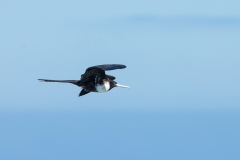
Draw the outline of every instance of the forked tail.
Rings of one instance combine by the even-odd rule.
[[[78,85],[78,80],[56,80],[42,79],[37,79],[41,82],[54,82],[67,83],[71,83],[77,85]]]

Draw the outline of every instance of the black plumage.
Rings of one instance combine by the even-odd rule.
[[[80,80],[57,80],[41,79],[37,79],[44,82],[55,82],[70,83],[78,86],[83,88],[82,89],[78,96],[82,96],[91,92],[106,92],[110,90],[115,87],[119,87],[130,88],[127,86],[121,85],[114,81],[115,79],[115,77],[110,75],[105,74],[105,71],[113,70],[118,69],[122,69],[127,67],[125,65],[117,64],[107,64],[103,65],[100,65],[94,66],[87,68],[84,74],[82,74]]]

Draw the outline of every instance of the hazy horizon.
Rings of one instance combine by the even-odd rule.
[[[124,1],[87,1],[83,2],[74,0],[57,2],[49,1],[32,1],[28,0],[18,1],[0,1],[0,85],[1,89],[0,96],[0,159],[8,160],[23,159],[158,159],[197,159],[238,160],[240,156],[238,150],[240,143],[239,139],[240,131],[239,126],[240,118],[240,56],[239,52],[240,30],[240,18],[239,1],[191,1],[187,0],[179,1]],[[91,93],[78,98],[81,88],[69,84],[51,83],[40,83],[37,79],[41,78],[62,80],[67,79],[79,79],[88,67],[96,65],[113,63],[127,65],[126,69],[120,70],[108,71],[107,74],[115,76],[118,83],[130,86],[131,90],[116,87],[107,93]]]

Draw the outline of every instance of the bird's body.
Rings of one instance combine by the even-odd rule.
[[[125,65],[117,64],[108,64],[104,65],[100,65],[87,68],[84,74],[82,74],[80,80],[57,80],[41,79],[37,79],[44,82],[54,82],[71,83],[78,86],[83,88],[79,95],[80,96],[82,96],[88,93],[92,92],[96,92],[103,93],[108,91],[115,87],[117,87],[130,88],[127,86],[121,85],[114,81],[115,77],[110,75],[106,75],[105,72],[105,71],[117,69],[122,69],[127,67]]]
[[[110,90],[110,84],[108,81],[106,82],[101,85],[102,84],[97,84],[95,87],[97,92],[101,92],[99,93],[103,92],[106,92]]]

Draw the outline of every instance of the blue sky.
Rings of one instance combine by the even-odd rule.
[[[150,159],[239,159],[240,155],[237,151],[240,145],[239,136],[240,78],[239,74],[240,62],[239,46],[240,36],[240,20],[239,1],[167,1],[94,1],[82,2],[73,0],[56,2],[52,1],[15,1],[0,1],[0,75],[1,98],[0,105],[0,124],[1,128],[0,139],[0,159]],[[131,90],[116,88],[105,94],[92,93],[82,97],[78,97],[81,88],[68,84],[39,83],[37,78],[62,79],[78,79],[88,66],[112,63],[126,64],[127,68],[123,70],[108,71],[108,73],[117,77],[116,82],[130,86]]]

